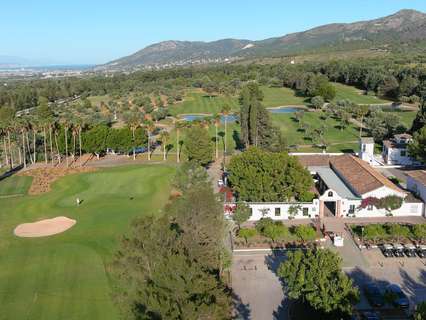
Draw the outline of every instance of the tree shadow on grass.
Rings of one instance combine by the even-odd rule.
[[[20,171],[23,167],[22,163],[21,165],[18,166],[14,168],[13,169],[6,172],[1,175],[0,176],[0,181],[9,177]]]

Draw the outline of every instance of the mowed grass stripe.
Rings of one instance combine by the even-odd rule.
[[[0,180],[0,196],[21,195],[27,194],[28,190],[31,185],[32,181],[32,177],[22,176],[11,176]]]

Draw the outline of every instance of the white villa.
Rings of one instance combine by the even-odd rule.
[[[399,134],[395,135],[393,139],[383,141],[383,147],[382,156],[385,164],[390,165],[415,165],[419,163],[409,156],[407,150],[408,144],[412,142],[412,135],[405,133],[403,134]]]
[[[416,198],[412,194],[401,189],[394,184],[373,168],[366,162],[352,155],[341,155],[337,156],[315,154],[298,156],[300,161],[311,173],[315,183],[315,191],[316,197],[312,202],[306,203],[248,203],[253,213],[248,221],[257,221],[264,217],[268,217],[277,220],[284,220],[289,219],[289,210],[292,206],[293,218],[298,219],[331,216],[342,218],[349,217],[383,217],[388,215],[399,216],[422,216],[424,211],[422,201]],[[385,209],[379,209],[371,205],[363,205],[363,199],[371,198],[381,199],[388,196],[396,196],[403,199],[401,208],[389,212]],[[236,205],[227,203],[225,207],[225,214],[232,214],[232,209]]]

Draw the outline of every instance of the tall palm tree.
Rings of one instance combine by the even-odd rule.
[[[9,166],[9,160],[7,144],[6,139],[6,128],[5,128],[2,123],[2,126],[0,126],[0,135],[3,139],[3,153],[6,167],[7,166]]]
[[[227,104],[225,104],[222,108],[222,110],[221,111],[224,116],[224,157],[226,156],[227,150],[227,116],[228,116],[231,109],[229,105]]]
[[[180,161],[180,130],[183,126],[182,122],[176,119],[174,121],[174,125],[176,132],[176,162],[179,163]]]
[[[165,162],[166,158],[166,152],[167,142],[170,136],[169,132],[165,130],[163,130],[160,135],[161,142],[163,146],[163,159]]]
[[[10,158],[10,169],[13,169],[14,165],[14,161],[13,154],[11,146],[11,132],[14,132],[15,130],[14,124],[15,125],[14,121],[9,121],[7,128],[7,134],[8,146]]]
[[[62,117],[60,121],[62,125],[64,130],[65,154],[66,165],[67,169],[69,167],[68,150],[68,137],[69,125],[70,127],[69,121],[66,117]]]
[[[135,142],[136,140],[135,133],[138,127],[140,127],[141,123],[141,117],[140,113],[136,112],[130,112],[132,113],[126,115],[125,119],[132,132],[133,150],[133,160],[136,160],[136,153],[135,148],[136,150]]]
[[[151,159],[151,151],[150,149],[151,135],[154,131],[155,130],[155,126],[153,122],[149,120],[148,119],[145,123],[145,128],[147,132],[148,140],[147,146],[148,158],[149,162]]]
[[[218,133],[218,129],[220,125],[221,117],[219,114],[215,114],[213,118],[214,123],[215,127],[215,158],[218,159],[219,155],[218,150],[219,140]]]

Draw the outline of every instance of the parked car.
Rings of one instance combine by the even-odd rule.
[[[421,258],[425,258],[426,256],[426,245],[419,245],[417,248],[417,255]]]
[[[392,245],[393,247],[393,253],[395,257],[404,257],[404,247],[400,244],[396,243]]]
[[[378,313],[373,311],[366,311],[361,314],[361,319],[370,320],[379,320],[381,319]]]
[[[380,307],[384,305],[384,298],[378,286],[374,283],[370,283],[365,286],[364,287],[364,291],[365,295],[371,306],[376,307]]]
[[[394,255],[393,250],[394,249],[392,245],[388,244],[384,244],[381,246],[381,250],[383,254],[386,258],[391,257],[395,256]]]
[[[412,244],[405,244],[404,247],[404,252],[407,257],[416,257],[416,247]]]
[[[392,284],[386,287],[385,293],[391,300],[393,305],[394,305],[400,308],[407,309],[409,308],[409,301],[407,297],[398,285],[394,284]]]
[[[224,183],[222,179],[219,179],[217,183],[218,187],[223,187],[224,185]]]
[[[136,147],[136,149],[135,147],[133,151],[133,147],[128,153],[129,154],[127,155],[132,156],[134,152],[136,154],[141,154],[147,152],[147,148],[145,147]]]

